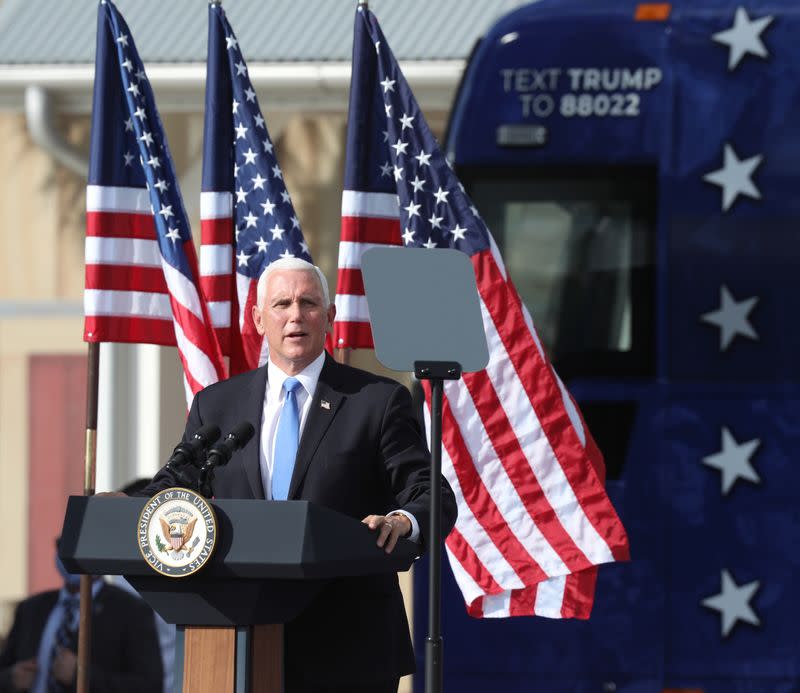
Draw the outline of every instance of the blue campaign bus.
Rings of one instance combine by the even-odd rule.
[[[507,265],[558,370],[578,402],[607,462],[609,492],[630,535],[632,562],[601,567],[593,615],[586,623],[526,618],[471,620],[449,571],[445,570],[443,619],[445,690],[454,693],[497,691],[770,693],[800,691],[800,503],[800,327],[795,323],[800,302],[800,3],[795,0],[693,0],[644,4],[621,0],[541,0],[503,17],[474,48],[456,98],[445,143],[455,169],[498,242]],[[426,625],[425,570],[415,574],[415,635],[421,666]]]

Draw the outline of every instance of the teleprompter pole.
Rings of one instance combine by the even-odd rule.
[[[441,693],[443,689],[443,640],[441,634],[441,559],[442,545],[441,518],[442,424],[444,379],[455,380],[461,377],[461,365],[455,362],[440,362],[414,361],[415,375],[419,380],[429,380],[431,388],[430,444],[431,456],[431,477],[429,593],[428,634],[425,647],[425,693]]]
[[[489,357],[474,269],[467,256],[460,250],[378,247],[365,250],[360,261],[370,312],[370,322],[378,358],[385,366],[398,371],[413,370],[417,379],[430,381],[425,387],[430,413],[431,487],[430,530],[425,539],[430,556],[429,589],[429,625],[425,648],[425,693],[439,693],[443,686],[443,644],[441,624],[442,493],[441,488],[444,381],[460,379],[463,371],[476,372],[486,367]],[[437,301],[430,301],[430,295],[436,295]]]
[[[432,473],[430,517],[431,535],[429,580],[429,603],[428,634],[425,653],[426,666],[425,693],[438,693],[442,691],[443,683],[442,665],[443,645],[441,634],[441,487],[439,481],[441,474],[441,459],[443,380],[435,377],[431,382],[431,457]]]
[[[84,496],[94,495],[96,482],[96,457],[97,435],[99,370],[100,343],[92,342],[88,344],[87,363],[87,394],[86,427],[84,466]],[[80,579],[80,605],[76,689],[77,693],[89,693],[90,684],[89,675],[89,666],[91,655],[92,599],[92,575],[82,575]]]

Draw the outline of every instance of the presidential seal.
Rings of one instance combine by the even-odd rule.
[[[188,489],[176,487],[164,490],[153,496],[144,507],[139,518],[137,536],[140,552],[152,569],[161,574],[171,577],[184,577],[195,573],[205,565],[213,553],[217,537],[217,521],[213,509],[205,498]]]

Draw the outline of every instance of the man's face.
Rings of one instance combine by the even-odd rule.
[[[280,270],[271,274],[267,279],[266,291],[262,307],[253,307],[253,316],[257,331],[267,339],[271,360],[286,373],[293,375],[301,371],[323,351],[326,332],[334,320],[335,310],[333,305],[325,306],[323,293],[315,272],[302,270]]]

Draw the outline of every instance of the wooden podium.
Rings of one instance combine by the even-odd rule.
[[[376,535],[358,520],[305,501],[219,500],[211,502],[218,520],[218,536],[215,554],[199,573],[180,579],[159,575],[144,561],[137,545],[137,523],[148,499],[72,496],[69,500],[58,552],[67,569],[73,573],[123,575],[143,598],[165,620],[178,626],[179,635],[176,656],[176,681],[181,681],[184,693],[281,693],[283,689],[283,625],[307,608],[329,580],[347,576],[362,576],[408,570],[417,556],[418,546],[402,538],[390,556],[376,546]]]

